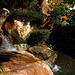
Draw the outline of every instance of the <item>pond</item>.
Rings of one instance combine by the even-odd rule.
[[[59,65],[57,66],[59,70],[56,72],[55,70],[54,75],[75,75],[75,59],[74,59],[67,55],[63,53],[59,52],[58,54],[58,58],[56,60],[54,64]]]

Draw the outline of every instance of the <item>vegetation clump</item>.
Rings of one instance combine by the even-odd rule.
[[[51,32],[49,32],[51,31],[47,29],[41,30],[43,29],[39,29],[35,31],[31,33],[31,34],[27,40],[27,43],[30,45],[35,45],[46,44],[46,40],[47,41],[49,37]]]

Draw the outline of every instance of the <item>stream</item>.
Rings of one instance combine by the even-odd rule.
[[[55,75],[75,75],[75,59],[72,58],[68,55],[61,52],[58,52],[58,57],[55,62],[55,63],[51,65],[52,64],[47,63],[51,68],[54,74]],[[4,51],[6,50],[11,51],[16,51],[16,50],[13,46],[8,37],[4,36],[4,39],[0,47],[0,50]],[[1,52],[2,51],[0,51],[0,52]]]
[[[0,52],[3,51],[7,50],[10,51],[16,51],[16,50],[13,46],[8,37],[4,35],[3,37],[4,37],[3,41],[0,47]]]
[[[56,60],[54,64],[56,64],[54,68],[53,66],[54,75],[75,75],[75,59],[72,58],[66,54],[65,54],[61,52],[58,53],[58,58]]]

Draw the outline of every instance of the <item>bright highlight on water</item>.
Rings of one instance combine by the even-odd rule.
[[[0,52],[7,50],[8,51],[16,51],[16,50],[11,43],[8,37],[6,36],[5,35],[2,43],[0,47]]]

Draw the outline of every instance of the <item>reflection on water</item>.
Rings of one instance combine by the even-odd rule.
[[[2,43],[0,47],[0,52],[3,51],[7,50],[10,51],[16,51],[16,50],[11,43],[8,37],[6,36],[5,35]]]

